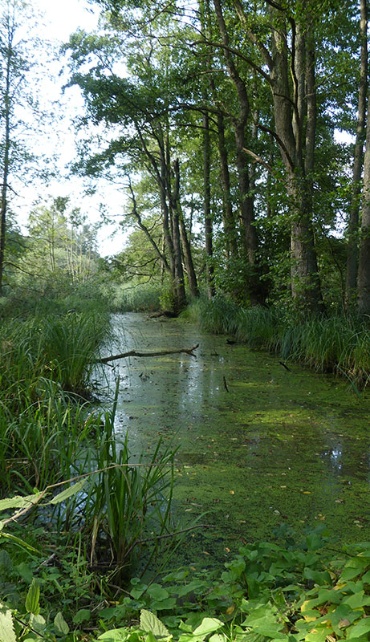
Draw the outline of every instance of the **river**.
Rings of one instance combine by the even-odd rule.
[[[163,318],[150,319],[144,315],[131,313],[113,316],[114,342],[106,351],[119,352],[138,350],[142,352],[188,348],[198,344],[194,357],[184,354],[150,357],[130,357],[105,367],[108,383],[112,391],[115,378],[120,378],[116,428],[117,435],[128,433],[131,452],[152,451],[159,438],[167,445],[177,448],[175,498],[176,511],[185,525],[201,515],[202,528],[194,531],[188,541],[189,561],[207,563],[207,559],[217,556],[220,561],[226,560],[244,543],[259,540],[270,540],[292,529],[298,533],[324,526],[332,546],[370,539],[370,510],[369,392],[358,394],[347,382],[332,376],[323,376],[289,363],[287,370],[275,355],[252,351],[243,345],[229,345],[226,337],[201,334],[198,328],[182,321]]]

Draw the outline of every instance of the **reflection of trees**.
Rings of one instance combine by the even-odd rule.
[[[338,436],[333,434],[330,440],[332,443],[325,447],[321,454],[321,458],[327,463],[331,470],[331,472],[344,478],[349,477],[362,477],[368,474],[370,462],[368,456],[368,443],[365,439],[355,436]]]

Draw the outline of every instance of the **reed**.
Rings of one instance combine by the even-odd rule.
[[[235,334],[237,330],[239,309],[238,305],[226,298],[218,296],[210,300],[203,297],[191,303],[191,312],[187,313],[193,318],[197,318],[198,323],[203,331],[215,334]]]
[[[0,496],[11,492],[24,493],[32,493],[34,488],[45,488],[71,476],[71,470],[81,470],[75,463],[81,461],[88,441],[96,430],[99,419],[88,413],[87,406],[74,403],[69,396],[63,394],[59,387],[52,381],[45,380],[38,383],[45,387],[37,403],[31,404],[16,417],[12,416],[8,413],[4,416],[0,415]]]
[[[281,327],[282,323],[281,318],[276,308],[270,308],[259,306],[239,310],[237,321],[236,337],[238,341],[244,342],[250,347],[254,349],[266,349],[272,352],[277,352],[280,347]]]
[[[71,531],[71,536],[78,531],[82,532],[89,552],[91,566],[103,571],[108,571],[115,580],[123,581],[128,578],[133,568],[143,567],[143,559],[146,565],[158,555],[160,550],[168,546],[175,535],[171,536],[172,502],[175,451],[165,447],[159,442],[151,455],[135,457],[131,455],[128,442],[128,436],[120,440],[114,431],[115,406],[111,412],[100,417],[101,429],[90,447],[86,447],[78,463],[79,472],[76,467],[73,473],[88,474],[88,480],[83,493],[73,497],[67,506],[58,507],[54,517],[58,525],[58,531]]]
[[[93,506],[94,524],[91,554],[99,559],[102,542],[105,552],[107,543],[110,549],[111,560],[120,576],[125,576],[138,561],[140,557],[147,555],[147,550],[152,549],[146,561],[147,565],[158,549],[161,535],[169,533],[169,524],[173,475],[173,454],[170,450],[159,455],[160,443],[156,448],[149,462],[130,463],[130,455],[126,439],[117,457],[117,465],[109,467],[99,475],[94,487],[94,499]]]
[[[94,366],[94,362],[98,348],[106,337],[109,326],[107,315],[101,314],[80,314],[72,313],[61,317],[45,319],[43,326],[43,351],[46,366],[49,370],[52,379],[59,382],[64,390],[79,392],[84,391],[88,386],[90,375]]]

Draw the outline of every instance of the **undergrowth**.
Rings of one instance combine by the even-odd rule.
[[[366,387],[370,380],[370,328],[367,321],[353,316],[338,315],[297,318],[274,306],[269,308],[257,306],[243,309],[226,299],[217,297],[211,301],[204,299],[193,302],[186,314],[187,318],[198,322],[204,331],[216,334],[228,334],[253,349],[264,349],[279,355],[282,359],[296,361],[321,373],[334,373],[347,378],[358,390]]]
[[[107,599],[103,584],[86,562],[81,538],[73,553],[67,552],[45,558],[45,553],[36,546],[26,545],[19,536],[12,540],[8,533],[8,523],[3,519],[0,540],[0,642],[28,642],[35,640],[74,642],[93,642],[100,640],[111,642],[177,642],[334,642],[338,640],[368,641],[370,632],[370,543],[359,544],[340,551],[328,551],[325,533],[316,530],[308,534],[303,542],[295,542],[292,538],[280,544],[264,542],[242,546],[238,555],[225,564],[223,571],[188,567],[176,568],[150,579],[133,578],[128,586],[117,585],[114,599]],[[21,563],[15,547],[22,550],[23,558]],[[53,500],[62,501],[63,492]]]

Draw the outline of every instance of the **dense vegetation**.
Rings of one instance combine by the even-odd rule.
[[[267,1],[93,0],[101,15],[98,31],[73,33],[59,54],[67,81],[64,90],[79,87],[85,106],[74,123],[80,156],[71,160],[74,173],[91,181],[90,191],[99,191],[100,179],[125,186],[121,225],[127,232],[127,243],[117,255],[101,259],[97,239],[99,226],[67,197],[38,197],[32,205],[24,198],[21,214],[27,217],[27,228],[18,226],[17,191],[26,180],[28,186],[54,175],[51,160],[41,156],[37,142],[52,124],[53,110],[42,109],[35,80],[36,47],[43,47],[32,34],[35,24],[31,6],[19,0],[7,0],[0,7],[0,511],[0,642],[37,640],[154,642],[299,641],[369,640],[370,628],[370,544],[332,551],[323,533],[312,532],[301,542],[288,532],[275,541],[247,546],[223,570],[168,569],[173,552],[187,536],[174,522],[171,509],[175,453],[159,442],[152,452],[133,459],[127,439],[118,440],[114,432],[115,398],[113,390],[111,412],[99,411],[99,392],[94,385],[101,349],[109,344],[109,312],[133,310],[162,311],[195,321],[207,332],[227,334],[233,340],[278,354],[283,363],[295,360],[322,373],[330,372],[348,379],[356,396],[365,395],[370,378],[370,207],[370,121],[368,105],[368,0]]]

